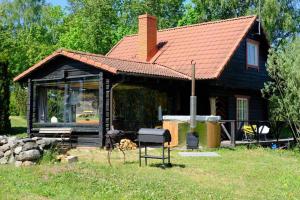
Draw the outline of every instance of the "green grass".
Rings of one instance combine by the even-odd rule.
[[[106,151],[102,150],[71,150],[71,154],[79,156],[79,162],[73,165],[64,164],[51,162],[53,155],[47,154],[41,164],[35,166],[18,168],[8,165],[0,166],[0,199],[126,199],[256,199],[300,199],[300,153],[295,151],[275,150],[259,148],[248,149],[241,147],[234,150],[226,149],[215,150],[221,157],[210,158],[196,157],[185,158],[178,156],[178,151],[171,151],[173,167],[165,169],[157,167],[159,160],[150,161],[150,166],[138,167],[137,151],[127,152],[127,164],[122,164],[122,154],[114,150],[112,157],[113,168],[107,164]],[[16,127],[20,127],[24,122],[18,118],[13,118]],[[158,153],[157,150],[151,150],[150,153]]]
[[[14,135],[20,138],[26,137],[27,135],[26,130],[27,132],[26,125],[27,127],[27,122],[25,117],[19,116],[10,116],[11,123],[11,127],[12,127],[10,135]]]
[[[276,151],[259,148],[251,149],[239,148],[235,150],[224,149],[216,150],[221,156],[216,158],[187,158],[179,157],[177,151],[172,151],[173,168],[162,169],[156,166],[159,161],[151,161],[149,166],[138,167],[137,152],[133,151],[127,153],[127,163],[123,165],[121,153],[114,152],[112,160],[113,167],[108,167],[105,150],[72,150],[71,153],[79,156],[80,161],[74,165],[60,164],[50,164],[46,163],[31,167],[17,168],[10,166],[0,166],[0,199],[125,199],[299,199],[300,195],[299,185],[300,181],[300,154],[292,151]],[[152,153],[158,153],[154,149]]]

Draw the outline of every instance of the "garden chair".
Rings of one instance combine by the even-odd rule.
[[[244,140],[251,140],[253,139],[255,134],[257,130],[257,126],[255,125],[243,125],[242,130],[244,134]]]
[[[268,126],[264,125],[262,126],[260,126],[258,130],[259,136],[260,134],[264,135],[264,140],[266,141],[267,140],[266,135],[270,132],[270,128]]]

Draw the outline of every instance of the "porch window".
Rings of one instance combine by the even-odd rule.
[[[245,97],[237,97],[236,102],[237,121],[248,121],[249,119],[249,99]]]
[[[64,82],[63,81],[51,82],[37,84],[37,93],[38,122],[41,123],[65,123],[88,124],[99,124],[99,79],[83,79],[75,79]]]
[[[257,41],[251,40],[247,40],[247,67],[251,67],[258,68],[259,66],[259,43]]]

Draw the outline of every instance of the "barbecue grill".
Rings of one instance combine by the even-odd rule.
[[[165,166],[165,159],[169,160],[168,161],[168,165],[171,165],[170,160],[170,149],[171,135],[168,129],[157,129],[143,128],[138,131],[139,152],[139,163],[141,167],[141,161],[143,157],[145,160],[145,165],[147,165],[147,159],[161,159],[163,163],[163,166]],[[150,155],[147,154],[147,147],[151,147],[149,146],[161,146],[162,148],[162,156],[158,156]],[[144,147],[145,151],[144,155],[142,155],[142,144]],[[166,158],[165,154],[165,150],[167,148],[167,152],[168,154]],[[168,145],[166,148],[164,143],[168,143]]]

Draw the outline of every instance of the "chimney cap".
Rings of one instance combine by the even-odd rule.
[[[147,13],[146,13],[142,15],[139,15],[138,19],[139,17],[139,19],[144,18],[151,18],[156,20],[157,18],[154,16],[150,15]]]

